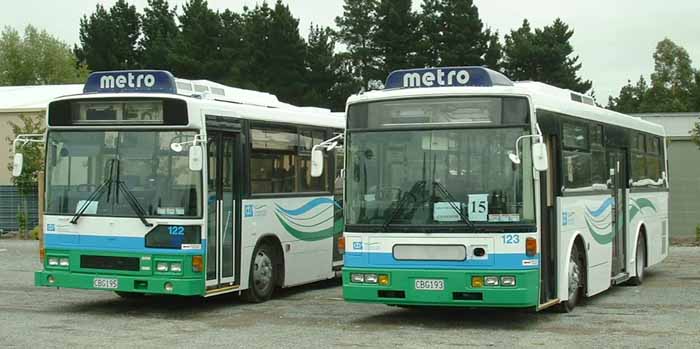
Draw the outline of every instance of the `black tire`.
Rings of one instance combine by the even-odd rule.
[[[270,299],[276,286],[278,278],[277,261],[277,257],[274,249],[269,244],[263,243],[255,248],[251,261],[250,268],[248,289],[243,292],[243,297],[246,301],[256,303],[264,302]]]
[[[570,256],[569,277],[569,299],[560,303],[558,309],[560,312],[567,313],[571,312],[580,302],[584,293],[585,285],[585,264],[578,245],[575,245]]]
[[[139,299],[143,298],[147,295],[146,294],[137,292],[129,292],[119,291],[115,291],[115,294],[122,298],[127,299]]]
[[[634,286],[638,286],[642,284],[644,279],[644,273],[646,258],[646,241],[644,236],[640,234],[636,245],[635,258],[635,262],[636,276],[632,277],[628,282],[629,284]]]

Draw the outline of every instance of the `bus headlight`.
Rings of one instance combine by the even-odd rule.
[[[364,274],[364,279],[365,283],[368,283],[375,284],[378,282],[378,278],[377,274]]]
[[[166,272],[169,270],[168,263],[164,262],[158,262],[156,266],[156,270],[159,272]]]
[[[182,271],[182,267],[181,263],[171,263],[170,266],[170,271],[175,273],[179,273]]]
[[[502,276],[501,279],[501,285],[503,286],[507,286],[512,287],[516,286],[516,280],[515,276]]]
[[[484,284],[487,286],[498,286],[499,284],[499,278],[496,276],[486,276],[484,279]]]
[[[59,265],[62,267],[68,267],[70,262],[69,263],[69,258],[60,258],[59,261]]]
[[[352,275],[351,273],[351,282],[356,283],[364,283],[364,274],[356,273],[358,274],[353,273]]]
[[[48,265],[53,266],[58,266],[59,264],[59,258],[55,257],[49,257],[48,260]]]

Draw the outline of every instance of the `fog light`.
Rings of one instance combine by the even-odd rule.
[[[195,272],[201,272],[203,269],[203,259],[201,255],[196,255],[192,257],[192,270]]]
[[[53,266],[58,266],[59,264],[59,259],[56,257],[49,257],[48,260],[48,265]]]
[[[60,266],[64,267],[68,267],[69,265],[69,259],[67,258],[60,258],[59,263]]]
[[[502,277],[501,278],[501,285],[504,286],[509,286],[511,287],[516,286],[516,280],[515,276],[504,276]]]
[[[496,276],[486,276],[484,279],[484,284],[487,286],[498,286],[499,284],[499,278]]]
[[[170,292],[174,291],[173,290],[173,286],[170,282],[166,282],[164,285],[164,287],[165,291]]]
[[[168,270],[168,263],[162,262],[158,262],[157,265],[156,270],[159,272],[167,272]]]
[[[377,274],[365,274],[364,277],[365,282],[368,283],[376,284],[378,280],[378,278]]]
[[[378,279],[378,283],[383,286],[388,286],[390,282],[390,279],[388,275],[379,275]]]
[[[482,276],[472,276],[471,280],[471,284],[472,288],[480,288],[484,286],[484,280]]]
[[[50,284],[54,284],[55,280],[55,278],[51,275],[50,274],[47,278],[48,283]]]
[[[357,274],[353,273],[352,275],[351,273],[351,282],[356,283],[364,283],[364,274]]]
[[[183,270],[182,269],[181,263],[174,263],[170,264],[170,271],[172,272],[179,273]]]

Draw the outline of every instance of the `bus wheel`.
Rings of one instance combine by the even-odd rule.
[[[640,234],[637,242],[635,260],[635,266],[636,276],[629,279],[629,284],[636,286],[643,284],[646,255],[646,244],[644,236]]]
[[[271,298],[277,278],[277,273],[275,261],[274,249],[266,243],[264,243],[257,246],[253,254],[250,270],[248,289],[243,293],[245,299],[250,302],[258,303],[263,302]]]
[[[568,274],[568,290],[569,296],[567,301],[561,302],[558,309],[562,312],[569,313],[575,308],[582,295],[582,291],[584,287],[584,275],[585,277],[583,259],[577,245],[575,245],[571,253]]]
[[[115,291],[115,294],[122,298],[127,299],[138,299],[142,298],[146,296],[146,294],[137,292],[129,292],[119,291]]]

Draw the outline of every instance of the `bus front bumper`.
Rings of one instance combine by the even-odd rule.
[[[162,294],[186,296],[204,295],[204,281],[200,278],[177,278],[165,276],[134,276],[106,274],[80,273],[65,271],[44,270],[35,272],[35,285],[48,287],[86,289],[155,294]],[[96,284],[95,279],[101,279],[116,280],[116,288],[95,287]],[[105,285],[115,286],[115,282],[103,282],[100,284]]]
[[[453,270],[409,269],[352,268],[345,267],[343,271],[343,293],[345,301],[358,302],[382,303],[393,305],[452,306],[471,307],[486,307],[530,308],[538,306],[539,294],[539,269],[521,270]],[[504,276],[514,276],[516,280],[516,286],[492,286],[472,287],[472,276],[482,277],[493,276],[500,278]],[[389,275],[389,284],[383,287],[378,284],[359,283],[351,281],[351,274],[366,274]],[[444,280],[444,290],[416,290],[416,280]]]

